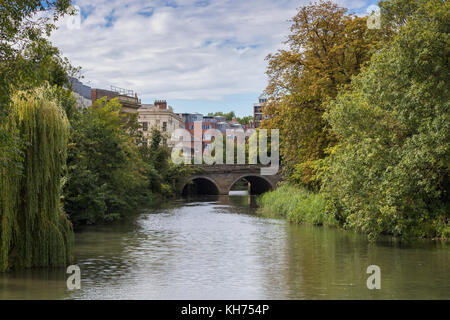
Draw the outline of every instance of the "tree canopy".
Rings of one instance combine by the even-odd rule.
[[[29,92],[17,92],[13,98],[12,109],[8,116],[6,128],[17,131],[22,143],[22,159],[17,159],[22,171],[13,170],[9,167],[0,168],[0,272],[11,268],[30,267],[63,266],[72,260],[71,252],[73,243],[73,236],[71,224],[65,214],[61,209],[61,180],[66,159],[66,147],[69,130],[69,124],[66,116],[59,102],[53,98],[52,89],[43,87]]]
[[[0,2],[0,166],[11,164],[18,153],[18,138],[14,131],[5,130],[4,126],[10,107],[11,98],[15,91],[32,89],[41,86],[46,81],[52,84],[62,85],[67,82],[67,74],[76,72],[75,68],[71,67],[68,61],[60,56],[59,50],[51,45],[46,38],[55,27],[54,22],[63,15],[72,12],[69,0],[55,0],[37,1],[31,0],[19,1],[5,0]]]
[[[449,219],[450,215],[449,175],[450,171],[450,103],[448,61],[450,54],[449,22],[450,18],[449,2],[437,0],[422,1],[414,12],[403,15],[404,24],[390,44],[374,55],[367,69],[354,79],[350,91],[340,93],[335,101],[331,103],[325,117],[331,125],[332,131],[340,140],[333,157],[324,190],[330,195],[330,210],[346,225],[368,233],[374,237],[381,233],[388,233],[405,237],[450,237]],[[405,9],[409,12],[411,8],[409,4]]]
[[[263,128],[280,128],[281,144],[281,153],[285,174],[308,186],[313,184],[314,162],[325,157],[327,149],[336,143],[333,134],[328,131],[328,126],[322,116],[325,110],[325,102],[335,97],[340,89],[344,89],[351,81],[352,76],[358,74],[363,64],[368,61],[371,55],[379,46],[381,32],[367,29],[366,18],[347,14],[347,10],[330,1],[323,1],[302,7],[292,20],[291,32],[286,43],[288,48],[267,56],[269,83],[266,90],[268,101],[263,114],[270,116],[261,123]]]

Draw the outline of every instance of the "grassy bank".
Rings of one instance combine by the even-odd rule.
[[[264,215],[272,215],[284,217],[290,222],[299,224],[304,223],[315,225],[337,226],[337,223],[333,216],[325,214],[326,201],[323,195],[310,192],[304,189],[301,189],[291,185],[285,184],[273,191],[265,193],[258,199],[258,203],[261,207],[261,210]]]

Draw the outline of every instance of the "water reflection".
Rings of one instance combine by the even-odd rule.
[[[76,234],[76,263],[80,266],[82,274],[82,290],[70,292],[65,288],[66,275],[64,269],[22,271],[0,275],[0,298],[51,299],[267,299],[351,299],[379,298],[383,299],[418,298],[450,298],[449,259],[448,245],[425,242],[404,246],[386,239],[374,245],[369,244],[363,236],[346,231],[318,227],[290,225],[283,220],[263,218],[256,214],[256,198],[236,190],[228,196],[212,196],[175,200],[158,209],[148,209],[125,220],[110,225],[85,228]],[[372,290],[366,289],[366,267],[371,264],[380,265],[382,274],[382,290]]]

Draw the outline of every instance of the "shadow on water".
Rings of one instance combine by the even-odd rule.
[[[238,214],[257,215],[256,209],[258,208],[257,201],[258,195],[249,195],[247,191],[237,190],[235,191],[230,191],[229,195],[194,195],[184,196],[181,200],[184,205],[188,206],[207,205],[214,205],[215,208],[222,208],[223,212]]]

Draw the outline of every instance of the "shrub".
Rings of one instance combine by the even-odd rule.
[[[320,225],[335,226],[336,222],[333,216],[325,213],[326,201],[323,195],[319,193],[314,193],[301,188],[299,188],[289,184],[283,184],[276,190],[263,194],[258,201],[264,212],[285,218],[289,221],[297,224],[306,223],[314,225]]]

